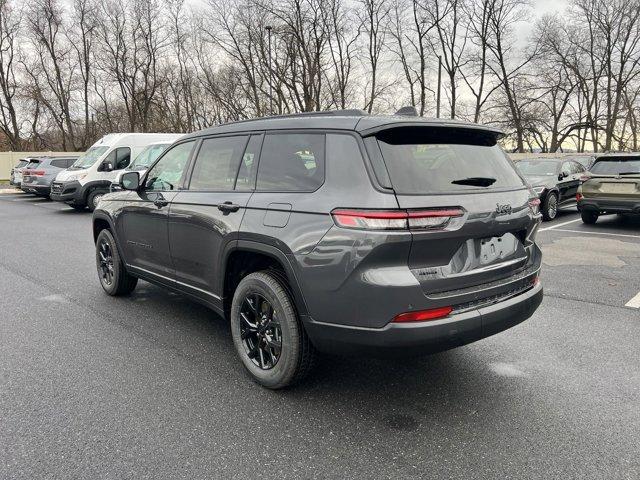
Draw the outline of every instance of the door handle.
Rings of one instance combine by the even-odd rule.
[[[154,205],[158,207],[159,208],[161,208],[168,205],[169,203],[164,197],[160,196],[153,201]]]
[[[218,209],[223,212],[226,213],[237,212],[240,208],[240,206],[231,202],[228,201],[218,205]]]

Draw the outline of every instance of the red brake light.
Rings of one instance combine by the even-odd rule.
[[[452,218],[464,216],[464,209],[452,207],[420,210],[372,210],[338,209],[331,212],[336,225],[344,228],[382,230],[397,230],[433,228],[444,227]]]
[[[41,170],[33,170],[28,172],[29,175],[39,176],[43,176],[45,175],[45,171]]]
[[[537,214],[539,213],[539,210],[541,202],[539,198],[534,198],[529,200],[528,204],[532,212],[532,213]]]
[[[576,192],[576,201],[578,201],[579,202],[583,197],[582,193],[578,192],[577,194]]]
[[[410,322],[416,322],[433,320],[443,318],[449,315],[454,309],[450,306],[443,307],[419,311],[403,313],[394,317],[393,322],[397,323]]]

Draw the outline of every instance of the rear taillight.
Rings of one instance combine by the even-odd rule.
[[[529,207],[532,212],[532,213],[537,215],[539,212],[540,204],[541,202],[539,198],[532,198],[534,199],[530,199],[528,203]]]
[[[591,178],[589,175],[581,175],[579,179],[581,183],[583,183],[587,181]]]
[[[445,227],[452,218],[462,217],[464,213],[463,208],[453,207],[439,208],[415,210],[372,210],[338,209],[332,211],[332,216],[337,226],[351,229],[384,230],[429,229],[436,229]]]
[[[583,197],[582,193],[578,192],[577,194],[576,192],[576,201],[579,202]]]
[[[449,315],[454,309],[450,306],[442,307],[431,309],[404,313],[397,315],[393,320],[394,323],[419,322],[440,319]]]
[[[45,171],[41,170],[30,170],[29,172],[28,170],[28,175],[39,176],[43,176],[45,175]]]

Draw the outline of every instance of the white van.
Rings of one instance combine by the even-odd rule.
[[[146,146],[125,169],[118,172],[110,187],[110,191],[119,190],[119,181],[122,174],[128,171],[138,171],[141,178],[151,164],[171,145],[179,138],[183,137],[183,134],[177,136],[178,138],[155,142]]]
[[[54,200],[67,203],[77,210],[81,210],[87,207],[91,210],[95,208],[101,196],[109,192],[111,183],[115,180],[120,172],[130,164],[131,159],[135,157],[150,144],[165,141],[174,141],[183,135],[180,134],[142,133],[118,133],[106,135],[93,145],[68,169],[59,173],[52,184],[50,197]]]

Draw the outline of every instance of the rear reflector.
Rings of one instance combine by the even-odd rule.
[[[30,170],[29,172],[28,170],[28,175],[37,176],[43,176],[45,175],[45,171],[41,170]]]
[[[464,216],[464,210],[456,207],[449,207],[419,210],[369,210],[337,209],[332,211],[332,216],[337,226],[345,228],[375,230],[396,230],[417,229],[432,229],[444,227],[452,218]]]
[[[580,192],[576,193],[576,201],[579,202],[583,197],[582,193],[578,193]]]
[[[396,323],[411,322],[417,322],[433,320],[443,318],[449,315],[454,309],[450,306],[446,306],[448,307],[443,307],[413,312],[409,312],[397,315],[392,321]]]

